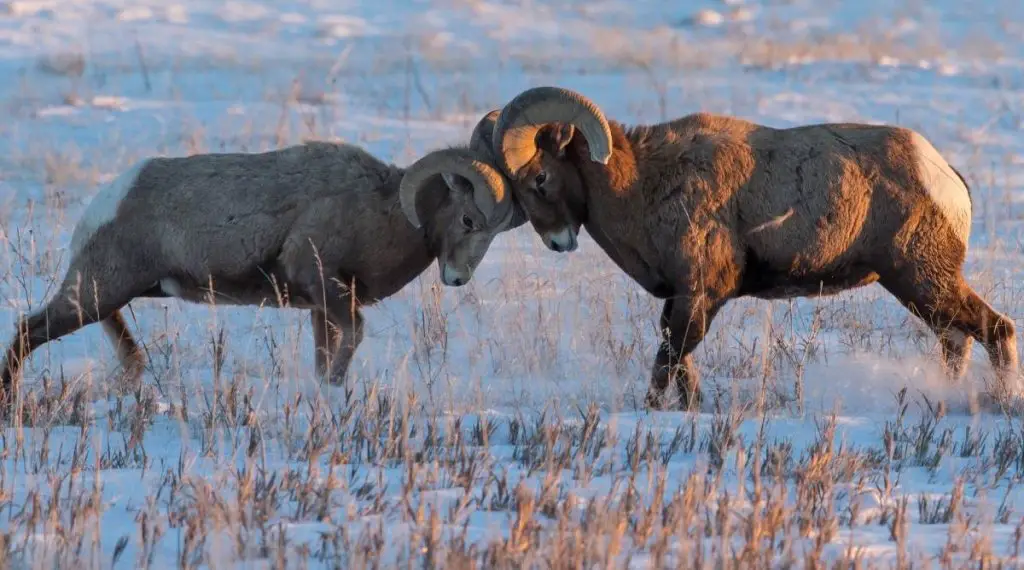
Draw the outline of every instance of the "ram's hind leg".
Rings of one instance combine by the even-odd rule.
[[[940,343],[943,363],[948,377],[954,381],[959,381],[963,377],[974,342],[974,338],[957,329],[949,327],[943,328],[929,325],[938,338]]]
[[[959,317],[955,326],[964,333],[978,340],[985,347],[996,376],[997,383],[992,394],[996,399],[1001,401],[1008,397],[1016,396],[1020,393],[1015,326],[1012,320],[996,311],[961,279],[960,290],[960,298],[955,305],[949,308],[950,312]]]
[[[2,373],[3,391],[9,399],[16,387],[15,382],[19,376],[25,360],[34,350],[46,343],[63,337],[87,325],[98,321],[124,305],[129,299],[115,301],[106,299],[102,300],[98,310],[83,310],[63,288],[61,293],[41,310],[19,321],[15,336],[7,350]]]
[[[119,360],[124,371],[124,379],[128,386],[137,386],[145,367],[145,356],[129,330],[120,310],[116,310],[101,321],[102,328],[115,349]]]
[[[109,263],[111,249],[96,248],[95,252],[83,252],[82,257],[74,260],[57,293],[42,309],[19,321],[14,337],[4,354],[4,360],[0,374],[0,402],[11,404],[16,387],[15,382],[19,376],[25,360],[39,346],[67,335],[83,327],[110,317],[133,298],[135,294],[145,289],[136,287],[134,281],[141,276],[136,272],[128,272],[126,261],[118,258],[119,263]],[[106,256],[103,260],[90,259],[100,251]],[[120,270],[116,276],[105,269],[112,266]]]
[[[938,280],[918,268],[908,268],[900,274],[883,279],[882,284],[899,299],[914,314],[922,319],[939,337],[948,375],[958,379],[964,371],[973,339],[977,339],[986,349],[996,374],[997,385],[993,387],[992,396],[999,401],[1017,392],[1016,380],[1018,367],[1014,324],[1010,319],[991,308],[964,280],[958,271]]]

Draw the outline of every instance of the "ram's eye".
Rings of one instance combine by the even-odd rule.
[[[473,227],[473,220],[467,215],[463,215],[461,221],[464,227],[468,229],[472,229]]]

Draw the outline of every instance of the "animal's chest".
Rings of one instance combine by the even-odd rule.
[[[360,257],[358,262],[347,264],[341,268],[340,272],[348,282],[347,286],[355,286],[355,294],[362,304],[372,304],[396,294],[408,284],[430,267],[432,259],[419,252],[413,252],[404,256],[390,257],[377,254],[378,249],[368,245],[364,250],[368,253]],[[392,251],[400,249],[397,245],[392,247]]]
[[[646,233],[646,228],[632,228],[612,221],[611,223],[587,226],[588,232],[609,258],[649,293],[659,298],[667,298],[673,294],[671,284],[666,281],[660,272],[658,260],[652,257],[653,250],[648,246],[649,237]]]
[[[371,305],[396,294],[408,283],[414,279],[418,274],[411,274],[412,272],[403,271],[401,275],[389,274],[377,274],[367,275],[362,278],[348,277],[347,286],[353,290],[360,303],[364,305]]]

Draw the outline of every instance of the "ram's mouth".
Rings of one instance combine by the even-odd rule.
[[[543,237],[545,243],[548,248],[556,252],[572,252],[578,248],[578,244],[577,231],[571,226],[566,226],[559,231],[546,233]]]
[[[446,286],[455,287],[459,287],[468,283],[472,277],[472,271],[459,271],[449,264],[445,263],[441,267],[441,277],[442,283]]]

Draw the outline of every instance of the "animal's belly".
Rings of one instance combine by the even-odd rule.
[[[798,275],[771,273],[745,276],[740,295],[769,300],[827,296],[872,284],[878,280],[878,274],[870,270],[854,268],[825,273]]]
[[[183,282],[173,278],[166,278],[161,280],[147,296],[154,297],[175,297],[192,303],[247,306],[262,305],[274,307],[289,306],[293,308],[309,308],[312,304],[305,296],[296,294],[284,286],[276,287],[266,282],[257,282],[235,283],[229,282],[213,283],[212,294],[210,286]]]

